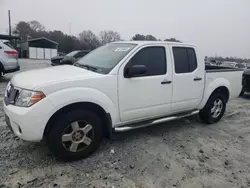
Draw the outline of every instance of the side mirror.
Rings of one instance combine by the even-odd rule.
[[[146,73],[146,67],[143,65],[135,65],[133,66],[125,69],[125,70],[124,74],[125,78],[129,78],[143,75]]]

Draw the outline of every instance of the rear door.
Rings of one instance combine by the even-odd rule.
[[[204,66],[198,64],[198,60],[195,49],[192,47],[172,46],[173,62],[174,69],[173,70],[173,81],[174,83],[173,88],[173,92],[172,105],[171,107],[173,112],[178,112],[195,109],[200,102],[203,94],[204,86],[204,70],[205,72]]]
[[[172,92],[172,71],[169,48],[164,46],[159,45],[159,46],[145,46],[138,49],[132,57],[120,67],[119,71],[118,80],[118,93],[119,101],[120,117],[122,122],[127,122],[142,119],[149,119],[154,117],[158,117],[166,115],[170,113],[171,102]],[[143,75],[137,76],[129,78],[125,78],[124,73],[125,69],[135,65],[144,65],[148,71]]]

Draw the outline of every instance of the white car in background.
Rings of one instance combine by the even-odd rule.
[[[237,63],[235,66],[235,68],[246,69],[247,69],[247,66],[243,63]]]
[[[243,63],[229,62],[224,62],[219,66],[226,67],[235,68],[246,69],[247,68],[245,64]]]
[[[20,68],[18,61],[18,52],[7,42],[9,41],[1,41],[0,39],[0,79],[4,74],[9,73],[15,72],[21,69]]]
[[[235,68],[235,67],[237,63],[235,62],[223,62],[219,65],[223,67],[228,67]]]

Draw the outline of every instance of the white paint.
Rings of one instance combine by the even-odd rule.
[[[51,49],[47,48],[45,48],[44,51],[45,55],[45,59],[51,59]]]
[[[38,58],[37,57],[37,49],[33,47],[29,47],[29,58],[34,59]]]
[[[53,57],[57,56],[58,52],[57,53],[57,49],[51,49],[51,57]]]
[[[37,48],[37,59],[44,59],[44,48]]]

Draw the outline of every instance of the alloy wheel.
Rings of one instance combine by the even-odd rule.
[[[218,98],[218,99],[215,100],[213,104],[213,107],[211,109],[211,114],[213,118],[217,118],[221,113],[223,108],[223,101],[222,100]]]
[[[66,127],[63,133],[61,138],[63,146],[67,151],[73,152],[77,152],[82,151],[88,147],[91,144],[94,137],[94,134],[92,125],[83,121],[77,121],[73,122]]]

